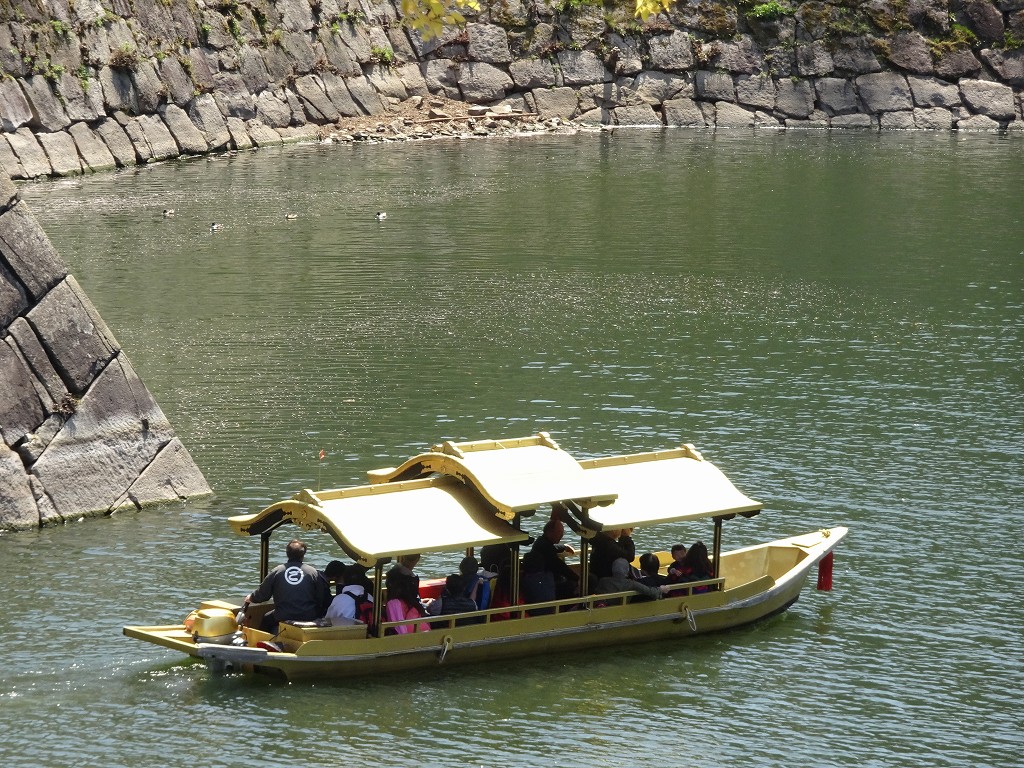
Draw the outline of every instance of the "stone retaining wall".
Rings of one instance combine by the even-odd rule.
[[[0,162],[15,179],[69,174],[320,135],[339,118],[386,114],[399,101],[434,95],[582,124],[905,129],[1020,130],[1024,61],[1024,0],[834,0],[826,2],[679,0],[670,11],[642,24],[633,18],[631,0],[596,6],[593,0],[488,0],[467,27],[427,44],[401,26],[393,3],[352,0],[17,0],[0,3],[0,128]]]
[[[211,492],[208,485],[148,390],[139,379],[119,345],[6,177],[0,174],[0,531],[27,529]]]

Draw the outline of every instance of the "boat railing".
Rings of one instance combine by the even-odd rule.
[[[445,629],[460,626],[488,624],[497,621],[520,619],[536,616],[557,614],[573,611],[598,609],[615,605],[623,605],[638,596],[634,590],[620,592],[591,594],[586,596],[508,606],[503,606],[468,612],[435,616],[429,615],[417,618],[386,622],[382,624],[385,631],[405,625],[412,625],[414,632],[419,632],[419,624],[427,624],[433,629]],[[722,590],[725,578],[719,578],[673,584],[666,597],[684,597],[694,594],[694,590],[704,587],[708,591]]]

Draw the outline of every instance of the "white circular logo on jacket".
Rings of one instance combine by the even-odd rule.
[[[304,577],[304,573],[300,567],[291,566],[285,569],[284,574],[286,581],[291,585],[296,585],[301,583]]]

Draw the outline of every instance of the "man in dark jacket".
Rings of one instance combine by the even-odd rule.
[[[283,621],[311,621],[322,617],[330,601],[330,591],[326,581],[317,569],[303,562],[307,545],[296,539],[289,542],[286,548],[287,562],[271,570],[260,586],[245,599],[245,608],[251,602],[265,602],[273,598],[274,609],[263,616],[261,628],[275,634],[277,623]]]
[[[572,547],[560,543],[565,531],[563,523],[555,518],[546,523],[542,536],[536,540],[531,550],[531,560],[539,571],[552,573],[554,582],[556,599],[564,599],[579,595],[578,585],[579,576],[562,558],[562,554],[574,554]]]

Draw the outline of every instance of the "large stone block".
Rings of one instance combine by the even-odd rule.
[[[557,79],[556,71],[549,59],[523,59],[512,62],[509,69],[511,76],[516,87],[522,89],[546,88],[561,84]]]
[[[466,26],[468,37],[468,47],[470,60],[492,64],[508,64],[512,61],[507,32],[503,27],[492,24],[471,23]]]
[[[29,125],[46,131],[59,131],[70,125],[71,121],[54,91],[49,80],[41,75],[34,75],[22,80],[21,84],[32,110],[33,117]]]
[[[185,499],[212,493],[204,477],[188,452],[177,438],[173,439],[165,445],[121,498],[114,502],[110,509],[116,512],[128,510],[136,510],[148,504]]]
[[[37,137],[46,154],[53,173],[58,176],[80,175],[84,170],[74,141],[70,135],[62,131],[54,133],[39,133]]]
[[[401,78],[395,68],[381,65],[371,65],[366,72],[366,77],[378,93],[385,98],[394,98],[401,101],[406,99],[409,95]]]
[[[458,83],[464,100],[471,103],[489,103],[502,99],[505,95],[514,85],[511,77],[503,70],[490,64],[479,62],[466,62],[459,68],[458,77]]]
[[[20,201],[0,216],[0,255],[26,290],[33,301],[39,301],[68,275],[67,267],[54,248],[24,202]]]
[[[24,361],[47,394],[46,399],[55,403],[61,403],[67,394],[67,387],[55,369],[39,339],[29,323],[23,317],[19,317],[10,324],[9,330],[10,338]]]
[[[159,64],[159,77],[167,92],[168,97],[172,103],[184,107],[194,98],[195,86],[176,56],[167,56]]]
[[[123,111],[133,115],[139,113],[139,100],[134,81],[126,70],[106,66],[100,69],[99,77],[107,112]]]
[[[186,112],[175,104],[169,104],[161,110],[163,120],[182,154],[196,155],[205,153],[209,150],[209,146],[202,132],[194,125]]]
[[[737,76],[735,84],[737,102],[742,105],[767,110],[771,110],[775,108],[777,89],[775,81],[769,76]]]
[[[361,75],[345,79],[345,84],[353,98],[365,114],[378,115],[386,112],[386,108],[380,96],[374,89],[365,76]]]
[[[39,526],[39,512],[34,500],[27,471],[18,455],[0,441],[0,531],[13,531],[34,529]]]
[[[84,393],[99,373],[120,351],[119,345],[88,298],[71,275],[51,290],[28,314],[27,318],[71,393],[76,396]]]
[[[694,100],[690,98],[680,98],[663,103],[663,114],[666,125],[674,127],[706,127],[707,125],[703,112],[699,108]]]
[[[572,119],[579,111],[579,102],[576,91],[570,87],[560,87],[552,89],[536,89],[532,92],[535,100],[538,114],[543,119],[559,118],[565,120]]]
[[[188,106],[188,114],[191,120],[203,134],[206,141],[212,149],[219,149],[228,145],[231,139],[226,123],[212,94],[203,94],[194,98]]]
[[[736,98],[734,82],[732,76],[727,73],[713,72],[705,70],[701,70],[696,73],[695,84],[695,94],[698,98],[714,101],[723,101],[734,102]]]
[[[959,89],[954,85],[943,80],[935,78],[909,76],[908,80],[916,107],[937,107],[950,108],[961,104]]]
[[[788,78],[779,81],[777,85],[776,109],[788,117],[803,119],[808,118],[813,110],[814,100],[814,93],[811,83],[806,80],[793,80]]]
[[[903,75],[892,72],[881,72],[874,74],[867,74],[856,78],[856,83],[860,96],[869,112],[873,113],[910,110],[914,107],[911,93],[907,80]]]
[[[1024,47],[1012,50],[990,49],[983,51],[981,55],[987,64],[996,72],[999,77],[1009,84],[1017,87],[1024,86]]]
[[[138,117],[136,121],[143,134],[152,154],[151,159],[157,161],[177,157],[179,153],[179,148],[172,135],[166,125],[156,114],[146,114]]]
[[[214,78],[214,97],[222,115],[226,117],[238,117],[244,120],[253,119],[256,115],[254,96],[247,89],[241,76],[233,73],[218,73]]]
[[[23,126],[15,132],[6,134],[6,138],[12,150],[16,156],[22,167],[26,178],[35,178],[49,175],[52,170],[45,152],[28,126]]]
[[[615,107],[612,111],[615,124],[622,126],[659,126],[663,124],[661,118],[654,110],[650,104]]]
[[[104,116],[105,112],[103,93],[101,83],[95,78],[87,80],[84,84],[78,76],[69,72],[65,72],[57,79],[57,92],[64,105],[68,118],[72,121],[94,121]]]
[[[120,124],[115,119],[107,119],[100,122],[95,129],[97,135],[102,139],[119,167],[133,166],[140,159],[132,142]]]
[[[28,124],[32,119],[32,109],[16,79],[2,79],[0,83],[0,125],[5,132],[13,132],[22,126]]]
[[[694,87],[690,78],[686,76],[677,74],[652,71],[643,71],[631,81],[630,88],[645,102],[652,105],[659,105],[666,101],[681,97],[692,97],[694,93]]]
[[[688,33],[677,30],[669,34],[652,37],[649,42],[650,64],[652,69],[664,71],[688,71],[693,67],[694,63],[692,39]]]
[[[859,108],[859,99],[855,85],[851,81],[841,78],[823,78],[816,81],[815,86],[819,105],[830,115],[837,115],[857,112]]]
[[[565,85],[576,86],[613,81],[612,74],[605,67],[602,61],[594,52],[588,50],[576,51],[569,50],[557,52],[557,59]]]
[[[340,116],[338,110],[328,97],[324,86],[320,78],[315,75],[306,75],[297,79],[294,84],[295,91],[302,101],[306,114],[310,120],[318,123],[335,122]]]
[[[32,468],[32,472],[42,483],[50,497],[58,514],[64,518],[108,512],[116,504],[174,435],[164,414],[122,354],[110,360]]]
[[[350,117],[364,114],[356,103],[348,89],[343,78],[330,72],[324,72],[321,78],[327,95],[335,107],[342,116]]]
[[[973,113],[986,116],[998,121],[1014,119],[1015,114],[1013,89],[1006,85],[990,82],[965,80],[960,82],[960,93],[964,103]]]
[[[28,178],[23,167],[11,147],[4,135],[0,133],[0,178],[6,176],[10,179],[23,179]]]
[[[4,393],[0,400],[0,434],[7,446],[13,447],[27,434],[31,432],[43,422],[47,414],[43,404],[38,395],[32,374],[12,345],[11,339],[0,340],[0,392]]]
[[[718,128],[746,128],[755,126],[755,113],[730,102],[720,101],[713,105],[715,110],[715,126]]]
[[[734,39],[717,42],[718,53],[712,60],[712,64],[715,68],[724,70],[732,73],[747,74],[756,74],[763,70],[764,57],[760,48],[750,35],[741,35]]]

